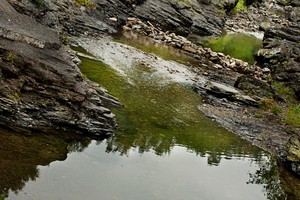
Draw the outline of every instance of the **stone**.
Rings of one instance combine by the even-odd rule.
[[[249,96],[244,94],[239,90],[231,86],[211,81],[199,81],[201,82],[196,82],[193,86],[194,90],[198,93],[205,96],[209,95],[213,95],[218,99],[222,98],[226,98],[227,100],[235,102],[239,102],[248,105],[257,106],[258,102]]]
[[[184,50],[190,53],[194,53],[193,54],[197,52],[197,50],[193,48],[192,47],[187,45],[183,45],[182,48]]]
[[[265,73],[270,73],[272,71],[268,68],[266,67],[262,69],[262,72]]]
[[[110,17],[109,20],[115,22],[117,22],[119,20],[115,17]]]
[[[260,30],[261,30],[265,31],[271,27],[271,24],[268,22],[261,22],[259,26]]]

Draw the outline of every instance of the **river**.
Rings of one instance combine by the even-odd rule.
[[[119,126],[113,137],[101,141],[89,140],[66,142],[51,137],[12,135],[3,131],[1,141],[5,148],[0,148],[1,154],[2,178],[0,199],[19,199],[26,200],[47,199],[80,200],[84,199],[93,200],[101,199],[106,200],[168,200],[198,199],[207,200],[260,200],[295,199],[299,198],[299,180],[293,177],[277,164],[276,160],[273,156],[221,127],[216,123],[205,117],[196,107],[203,102],[201,98],[193,92],[190,86],[190,80],[195,78],[183,64],[188,61],[184,56],[158,45],[156,49],[163,53],[162,58],[142,52],[116,42],[104,40],[94,41],[87,39],[81,39],[80,44],[98,59],[91,59],[81,57],[82,63],[80,67],[84,76],[100,84],[106,88],[124,104],[124,108],[112,109],[116,115]],[[8,146],[10,141],[18,141],[14,146]],[[180,64],[171,60],[181,59]]]

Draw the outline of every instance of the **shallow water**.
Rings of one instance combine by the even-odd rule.
[[[19,187],[10,187],[7,183],[8,199],[58,199],[71,200],[92,199],[148,200],[165,199],[180,200],[184,199],[225,200],[244,199],[248,200],[271,199],[297,199],[298,181],[287,173],[282,177],[282,170],[272,156],[219,126],[205,117],[196,107],[201,103],[201,98],[194,93],[187,82],[178,82],[174,79],[159,73],[155,73],[155,69],[138,63],[126,70],[120,65],[121,71],[116,70],[117,66],[111,67],[101,62],[82,58],[81,70],[90,79],[104,86],[124,104],[126,108],[113,110],[117,117],[119,127],[114,136],[104,141],[85,141],[69,143],[67,158],[63,150],[67,143],[58,144],[60,151],[50,148],[47,152],[54,152],[53,158],[41,163],[32,158],[45,156],[37,151],[29,152],[24,155],[19,151],[15,164],[32,154],[31,159],[24,160],[33,164],[34,173],[19,181]],[[22,174],[23,170],[17,170],[16,175]],[[59,161],[51,161],[64,158],[67,160]],[[15,160],[10,156],[8,160]],[[41,140],[41,144],[47,143]]]

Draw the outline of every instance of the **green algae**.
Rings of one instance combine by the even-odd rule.
[[[247,34],[239,33],[234,33],[232,34],[228,34],[224,35],[219,38],[215,39],[215,38],[208,40],[204,45],[205,47],[209,47],[214,51],[218,52],[222,52],[225,54],[235,58],[240,59],[249,63],[252,64],[255,62],[254,55],[262,46],[262,41],[253,36]]]
[[[141,153],[153,150],[156,154],[161,155],[169,153],[175,145],[183,146],[199,155],[210,154],[209,164],[214,165],[218,165],[223,155],[241,155],[247,152],[252,155],[259,154],[260,150],[249,143],[219,126],[204,116],[196,107],[201,103],[201,98],[188,87],[177,83],[162,83],[160,78],[153,75],[151,70],[141,65],[134,68],[128,76],[121,76],[108,66],[98,61],[81,58],[82,62],[80,69],[88,78],[100,84],[106,88],[124,104],[125,108],[121,109],[112,109],[116,115],[119,126],[114,137],[108,139],[107,152],[118,152],[126,155],[129,150],[133,148],[137,149]]]

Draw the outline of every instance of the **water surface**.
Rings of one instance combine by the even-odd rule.
[[[19,187],[13,187],[8,184],[3,183],[8,186],[0,191],[8,199],[16,199],[29,200],[33,199],[96,200],[100,199],[107,200],[154,200],[165,199],[180,200],[184,199],[195,200],[234,200],[293,199],[297,199],[300,186],[299,182],[287,173],[282,177],[282,169],[277,164],[275,159],[267,153],[219,126],[205,117],[196,107],[201,103],[201,98],[194,93],[188,84],[165,80],[160,74],[154,73],[153,69],[138,63],[120,74],[117,70],[101,62],[82,58],[81,71],[90,79],[104,86],[124,104],[126,108],[113,110],[117,117],[119,127],[114,136],[104,141],[95,141],[89,140],[58,145],[68,150],[68,154],[62,150],[58,151],[50,148],[49,152],[57,152],[59,156],[46,162],[32,161],[34,173],[19,181]],[[26,157],[20,150],[16,159],[9,157],[12,169]],[[43,157],[44,154],[39,155],[39,151],[29,152],[31,160],[35,157]],[[18,177],[22,170],[14,171]],[[41,145],[48,145],[45,141],[41,141]]]

